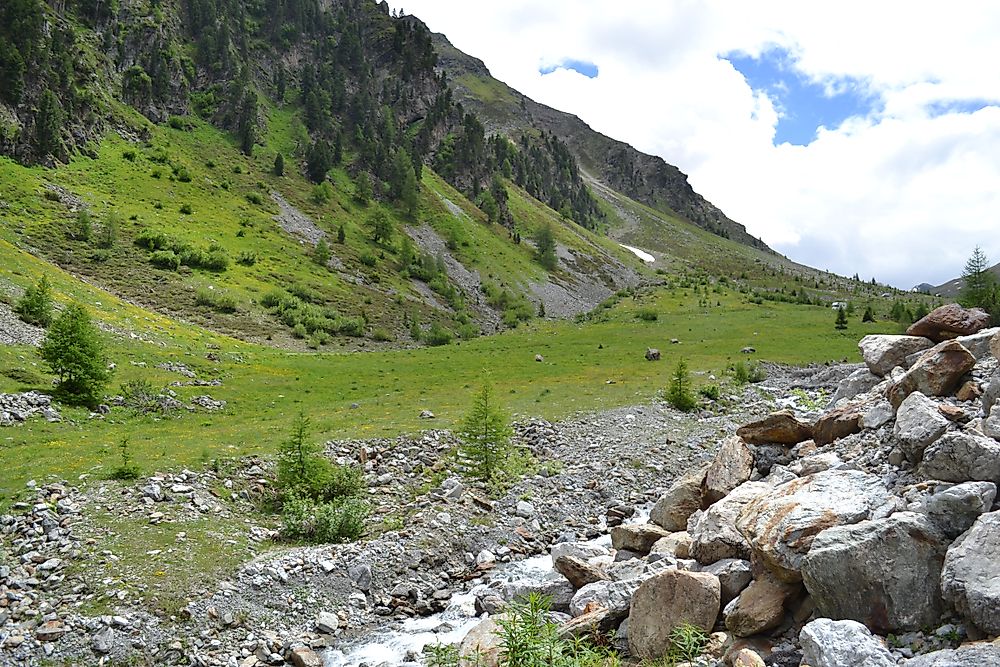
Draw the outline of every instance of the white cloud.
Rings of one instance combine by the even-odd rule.
[[[1000,4],[989,2],[922,3],[908,2],[840,2],[824,6],[791,0],[760,3],[639,0],[613,3],[600,0],[473,2],[454,0],[414,0],[402,6],[448,36],[457,47],[483,60],[495,76],[538,101],[578,115],[596,129],[663,158],[685,171],[696,189],[775,248],[800,262],[850,275],[856,272],[907,287],[919,282],[941,282],[957,275],[976,243],[995,261],[1000,261],[1000,234],[996,234],[1000,195],[1000,108],[989,107],[970,113],[930,113],[931,104],[951,109],[956,102],[1000,99]],[[809,146],[772,145],[780,112],[766,95],[756,93],[722,55],[736,51],[756,55],[776,45],[790,51],[805,75],[828,86],[846,77],[862,81],[885,102],[878,113],[821,130]],[[565,58],[583,59],[598,65],[601,74],[594,80],[564,69],[540,76],[538,66]]]

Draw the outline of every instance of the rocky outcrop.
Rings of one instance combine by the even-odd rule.
[[[886,518],[830,528],[817,536],[802,563],[803,580],[820,615],[836,619],[855,619],[880,633],[913,630],[934,624],[940,618],[943,607],[938,583],[948,542],[932,522],[920,514],[904,512]]]
[[[984,514],[978,518],[972,528],[955,541],[948,550],[941,578],[941,590],[944,597],[961,615],[992,636],[1000,635],[1000,544],[1000,511]]]
[[[973,368],[976,362],[975,357],[957,341],[951,340],[941,343],[921,354],[906,373],[890,385],[887,391],[887,396],[894,406],[898,407],[909,394],[915,391],[919,391],[928,396],[944,396],[950,394],[957,386],[963,375]]]
[[[741,437],[737,436],[726,439],[722,444],[718,452],[707,470],[702,487],[702,501],[704,505],[709,505],[723,498],[739,485],[749,480],[754,468],[754,453]]]
[[[737,435],[747,443],[756,445],[779,444],[791,446],[812,438],[812,429],[810,425],[797,419],[789,409],[772,413],[765,418],[740,427],[737,431]]]
[[[666,655],[671,645],[670,638],[671,630],[683,624],[694,625],[708,634],[711,630],[719,613],[720,601],[720,586],[717,578],[709,573],[668,570],[646,580],[636,591],[631,603],[628,627],[628,644],[631,655],[639,659],[656,660]]]
[[[671,532],[686,530],[690,515],[702,508],[702,487],[707,471],[707,466],[692,471],[675,480],[663,496],[658,499],[650,513],[650,521]]]
[[[800,634],[800,640],[803,652],[802,664],[811,667],[896,667],[896,661],[880,640],[874,637],[866,627],[858,622],[850,620],[835,620],[820,618],[804,626]]]
[[[927,338],[919,336],[903,335],[867,335],[859,343],[859,348],[866,365],[871,373],[879,377],[887,376],[896,367],[907,367],[906,359],[911,355],[925,350],[933,346],[933,342]]]
[[[51,396],[34,391],[19,393],[0,393],[0,426],[10,426],[22,424],[37,414],[50,422],[56,422],[61,420],[59,412],[51,405],[52,401]]]
[[[935,342],[939,342],[973,334],[989,326],[990,315],[985,311],[978,308],[966,309],[957,304],[953,303],[941,306],[911,325],[906,332],[909,336],[920,336],[928,338]]]
[[[855,523],[872,517],[889,502],[890,497],[879,477],[858,471],[848,470],[829,470],[791,481],[753,499],[742,510],[735,524],[739,532],[747,541],[755,556],[782,580],[793,582],[801,580],[801,564],[815,537],[823,531],[835,526]]]

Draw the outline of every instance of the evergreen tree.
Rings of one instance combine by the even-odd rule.
[[[77,304],[70,304],[51,325],[39,350],[40,355],[58,377],[58,390],[67,400],[91,406],[98,402],[105,387],[110,380],[111,374],[108,368],[104,349],[99,333],[84,308]]]
[[[870,305],[865,308],[862,318],[862,322],[875,322],[875,314],[873,309]]]
[[[328,243],[324,237],[319,239],[314,249],[313,256],[313,260],[320,266],[326,267],[331,257],[331,251]]]
[[[47,276],[43,274],[37,284],[28,287],[25,293],[15,306],[14,310],[21,320],[29,324],[46,327],[52,322],[53,299],[50,285]]]
[[[36,118],[35,135],[39,151],[44,155],[61,153],[62,147],[61,133],[64,115],[62,107],[55,93],[46,88],[41,97]]]
[[[555,269],[558,264],[558,259],[556,253],[556,246],[551,226],[549,223],[545,223],[539,230],[536,236],[536,256],[540,264],[550,271]]]
[[[392,240],[393,232],[393,225],[391,220],[387,214],[382,210],[378,209],[369,217],[369,225],[372,231],[372,238],[374,242],[388,242]]]
[[[313,143],[307,152],[306,160],[307,164],[307,172],[310,179],[316,183],[321,183],[326,177],[327,173],[332,166],[332,158],[329,145],[324,141],[320,140]]]
[[[116,211],[111,211],[106,215],[99,238],[99,244],[101,248],[109,249],[113,247],[117,240],[121,223],[120,215]]]
[[[510,439],[512,432],[509,423],[509,418],[499,406],[489,382],[485,381],[473,401],[473,405],[465,417],[459,433],[463,441],[460,452],[471,461],[471,473],[474,477],[488,481],[492,479],[502,470],[510,452]]]
[[[275,157],[273,168],[274,175],[280,177],[284,175],[284,158],[282,153],[278,152]]]
[[[373,194],[373,190],[371,180],[367,172],[360,170],[355,183],[355,191],[354,195],[356,200],[363,205],[367,205],[371,199]]]
[[[966,307],[979,307],[990,313],[995,321],[1000,315],[1000,296],[996,277],[989,269],[989,263],[985,254],[980,247],[976,246],[972,255],[967,261],[962,273],[963,287],[959,302]]]
[[[346,239],[346,235],[345,230],[343,224],[338,227],[337,238],[337,242],[340,244],[344,244]]]
[[[837,314],[835,322],[835,328],[839,330],[843,330],[847,329],[848,325],[847,314],[843,307],[837,307]]]
[[[666,395],[667,401],[675,408],[683,412],[688,412],[692,410],[697,406],[697,402],[692,391],[690,377],[687,365],[685,359],[680,359],[676,366],[669,386]]]
[[[322,456],[322,446],[309,440],[310,419],[301,412],[294,419],[290,436],[278,446],[277,483],[283,493],[302,493],[306,495],[313,495],[313,490],[320,486],[329,464]]]

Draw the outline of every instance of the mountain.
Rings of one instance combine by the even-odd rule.
[[[964,287],[964,278],[958,277],[936,286],[928,286],[927,291],[932,294],[950,298],[954,298],[960,295]],[[989,267],[988,271],[991,273],[1000,281],[1000,263]]]
[[[419,21],[368,0],[189,0],[168,3],[11,0],[0,5],[0,156],[4,224],[0,229],[0,260],[12,266],[15,253],[33,254],[144,308],[244,339],[287,348],[350,349],[446,342],[510,328],[538,316],[571,317],[587,312],[613,295],[660,279],[655,272],[721,276],[779,294],[774,275],[810,278],[814,287],[840,285],[840,279],[793,263],[770,250],[695,191],[676,167],[592,130],[574,116],[540,105],[492,78],[481,62],[457,50]],[[23,281],[4,279],[7,292],[25,288]]]

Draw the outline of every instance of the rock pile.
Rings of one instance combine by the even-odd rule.
[[[596,553],[564,544],[553,557],[568,586],[564,634],[611,629],[634,658],[657,660],[667,653],[670,632],[683,623],[718,632],[721,664],[762,664],[826,666],[863,665],[1000,665],[1000,643],[977,642],[1000,635],[1000,513],[995,504],[1000,475],[1000,374],[1000,329],[986,330],[983,314],[949,305],[933,312],[903,336],[867,336],[859,345],[866,365],[839,386],[836,402],[816,418],[807,420],[787,409],[739,428],[736,436],[722,440],[713,459],[678,477],[653,507],[649,523],[612,528],[612,550]]]
[[[34,415],[40,415],[50,422],[60,421],[60,414],[51,404],[52,400],[51,396],[33,391],[28,392],[0,394],[0,426],[11,426],[24,423]]]

